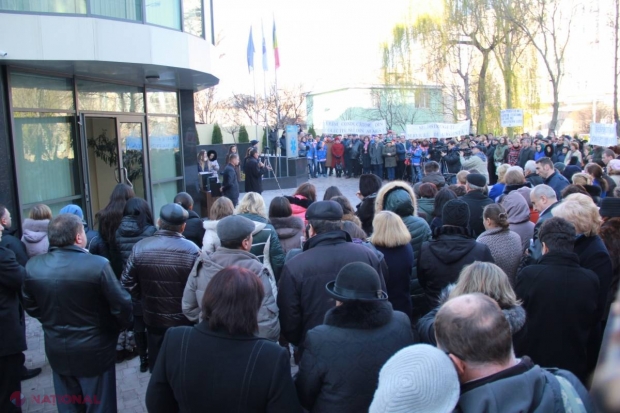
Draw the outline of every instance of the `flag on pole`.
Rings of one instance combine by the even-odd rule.
[[[247,48],[247,57],[248,71],[251,72],[254,68],[254,55],[255,51],[252,32],[252,27],[251,27],[249,35],[248,43]]]
[[[275,20],[274,18],[273,27],[273,43],[275,62],[275,69],[277,69],[280,67],[280,63],[278,46],[276,34],[276,29]]]
[[[262,59],[263,69],[265,72],[268,71],[267,53],[266,44],[264,33],[264,31],[261,27],[262,33]]]

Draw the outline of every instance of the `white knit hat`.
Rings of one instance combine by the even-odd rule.
[[[404,348],[391,357],[381,369],[379,377],[379,384],[368,413],[387,413],[410,412],[441,413],[452,412],[458,401],[460,390],[458,378],[454,365],[447,355],[435,347],[425,344],[419,344]]]

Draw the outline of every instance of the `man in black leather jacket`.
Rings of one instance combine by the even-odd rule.
[[[0,412],[20,412],[21,410],[11,403],[10,398],[14,392],[21,391],[20,381],[21,377],[21,368],[23,364],[23,356],[22,351],[26,350],[25,323],[23,312],[20,308],[19,297],[21,288],[25,274],[24,268],[17,262],[15,254],[7,248],[0,246],[0,329],[2,336],[0,340]],[[0,223],[0,239],[1,241],[4,227]]]
[[[85,248],[87,239],[81,219],[74,214],[61,214],[50,223],[48,231],[51,252],[31,258],[26,267],[26,276],[23,288],[23,303],[27,313],[41,322],[44,330],[46,355],[53,370],[55,393],[59,395],[82,396],[82,404],[88,404],[88,412],[117,412],[116,391],[115,350],[119,331],[130,327],[133,320],[130,295],[123,290],[107,259],[92,255]],[[64,412],[69,405],[59,400],[57,404],[59,412]]]
[[[189,213],[178,204],[166,204],[161,209],[158,225],[160,229],[151,237],[139,241],[134,247],[121,278],[122,285],[129,291],[134,298],[141,300],[144,320],[148,334],[149,369],[152,373],[166,330],[171,327],[193,325],[182,312],[182,298],[189,274],[200,254],[200,249],[192,242],[184,238],[182,234],[185,228]]]

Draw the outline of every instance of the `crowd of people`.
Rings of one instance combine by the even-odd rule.
[[[88,228],[79,205],[66,205],[55,218],[46,205],[35,205],[24,225],[21,241],[13,236],[10,212],[0,205],[0,329],[0,411],[21,411],[8,400],[28,371],[24,368],[25,331],[24,311],[41,322],[56,393],[98,398],[88,411],[117,412],[115,363],[138,356],[140,372],[151,372],[145,401],[149,412],[233,411],[254,412],[403,412],[611,411],[617,358],[620,303],[614,304],[620,276],[620,199],[615,178],[620,176],[620,161],[613,149],[586,146],[575,140],[522,136],[520,141],[483,136],[454,140],[406,141],[401,137],[318,137],[305,145],[310,175],[360,176],[356,207],[335,185],[319,195],[313,182],[302,183],[290,196],[277,196],[267,205],[259,190],[222,197],[213,203],[208,220],[197,215],[191,195],[181,191],[155,214],[127,185],[117,184],[107,206],[97,214],[98,231]],[[227,160],[228,180],[237,181],[238,154],[231,152]],[[256,151],[250,150],[247,160],[261,170]],[[59,412],[72,411],[70,405],[58,403]],[[291,364],[299,366],[292,377]]]

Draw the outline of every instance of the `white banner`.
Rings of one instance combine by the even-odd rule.
[[[501,120],[501,127],[519,127],[523,126],[524,120],[524,113],[522,109],[508,109],[504,110],[501,110],[500,116]]]
[[[610,124],[590,123],[590,139],[589,141],[590,145],[594,145],[606,147],[610,146],[614,146],[618,144],[616,132],[616,123]]]
[[[326,134],[353,134],[362,135],[383,134],[387,134],[387,128],[385,120],[381,120],[377,121],[324,121],[322,132]]]
[[[418,125],[406,125],[406,139],[422,139],[435,137],[436,138],[445,138],[469,135],[470,131],[470,120],[453,124],[443,123],[433,123]]]

